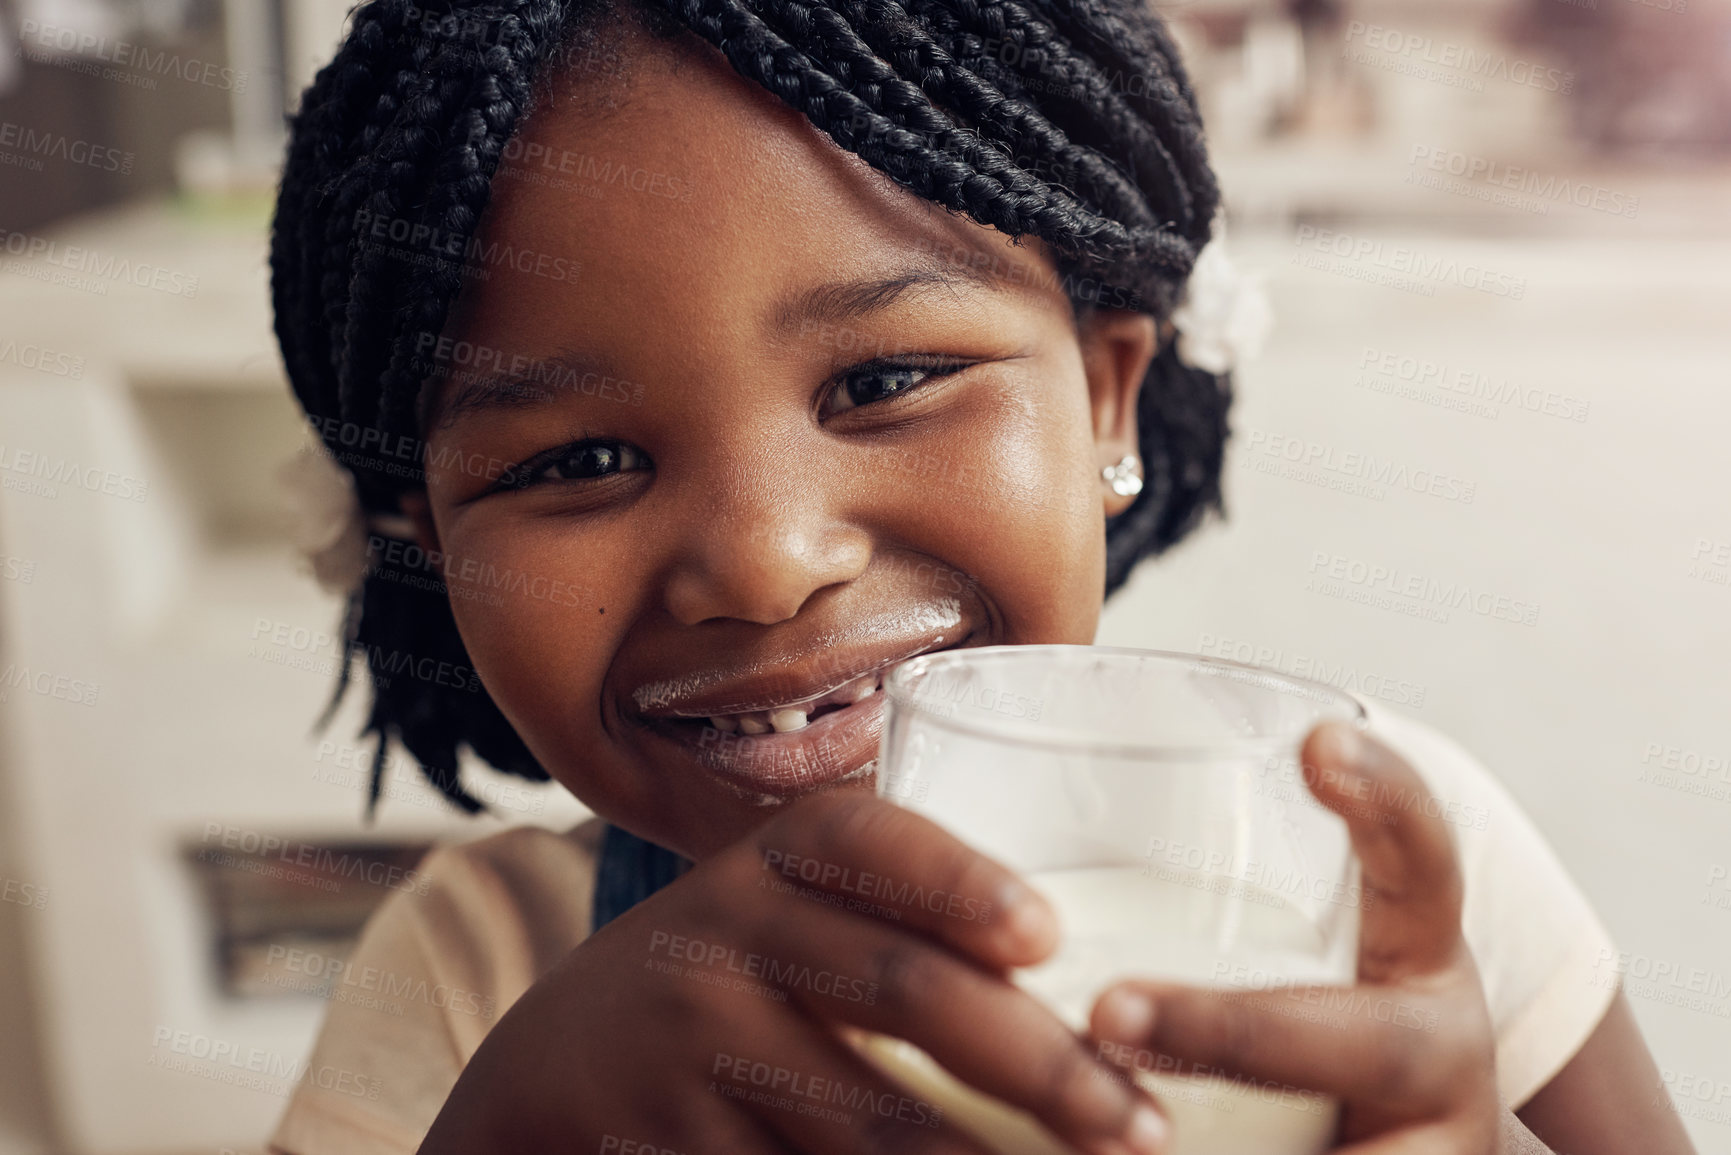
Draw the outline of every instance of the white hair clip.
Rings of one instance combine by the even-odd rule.
[[[308,563],[319,585],[330,593],[346,596],[360,587],[369,569],[368,524],[351,475],[337,463],[324,443],[316,441],[281,466],[276,475],[287,497],[289,530],[295,548]]]
[[[1213,374],[1223,374],[1260,354],[1272,326],[1273,314],[1260,273],[1241,273],[1227,254],[1225,218],[1222,212],[1215,219],[1211,238],[1199,254],[1185,288],[1184,299],[1170,316],[1177,333],[1177,355],[1183,363]]]

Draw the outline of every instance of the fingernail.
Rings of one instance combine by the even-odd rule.
[[[1014,938],[1035,945],[1042,944],[1057,937],[1058,929],[1048,904],[1032,889],[1018,882],[1006,884],[1002,896],[1002,908],[1007,911],[1006,930]]]
[[[1154,1025],[1155,1005],[1147,995],[1131,988],[1121,987],[1109,992],[1101,1001],[1100,1010],[1106,1035],[1117,1041],[1124,1042],[1146,1043]]]
[[[1327,744],[1332,747],[1331,754],[1333,760],[1344,766],[1356,768],[1361,764],[1363,753],[1363,741],[1355,728],[1347,724],[1336,722],[1327,725],[1324,730]]]
[[[1164,1155],[1169,1133],[1169,1126],[1156,1110],[1149,1105],[1143,1104],[1136,1107],[1124,1136],[1125,1144],[1137,1155]]]

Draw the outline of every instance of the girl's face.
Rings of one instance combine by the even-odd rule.
[[[437,352],[442,358],[427,410],[428,491],[406,502],[428,547],[443,550],[458,628],[487,690],[547,770],[603,816],[694,859],[730,844],[793,796],[838,783],[868,787],[883,715],[877,676],[914,653],[973,645],[1092,642],[1104,587],[1104,520],[1129,504],[1102,486],[1099,469],[1136,449],[1135,394],[1156,343],[1151,317],[1102,312],[1078,325],[1053,264],[1038,241],[1021,245],[904,190],[834,143],[692,36],[672,44],[628,27],[610,33],[629,75],[571,77],[512,144],[470,259],[475,270]]]

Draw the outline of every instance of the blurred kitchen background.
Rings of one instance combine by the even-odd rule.
[[[1263,277],[1277,320],[1264,353],[1241,374],[1228,481],[1230,517],[1143,571],[1108,609],[1100,641],[1217,653],[1337,682],[1451,733],[1495,769],[1553,843],[1628,954],[1581,981],[1624,978],[1677,1106],[1703,1153],[1731,1153],[1731,60],[1731,0],[1172,0],[1163,6],[1192,62],[1228,203],[1236,262]],[[531,821],[565,827],[583,815],[571,798],[471,770],[494,814],[461,820],[393,761],[378,822],[363,821],[367,750],[357,747],[357,700],[315,731],[332,686],[338,606],[295,557],[281,477],[309,444],[282,378],[267,311],[266,230],[285,113],[342,33],[344,0],[0,0],[0,1155],[256,1152],[285,1101],[355,928],[429,843]],[[1410,575],[1521,605],[1530,622],[1402,597]],[[1397,480],[1364,476],[1349,454],[1395,463]]]

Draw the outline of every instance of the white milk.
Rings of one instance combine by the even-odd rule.
[[[1216,966],[1224,960],[1294,983],[1350,981],[1351,976],[1331,973],[1320,957],[1318,930],[1300,911],[1275,894],[1233,883],[1232,899],[1206,888],[1226,886],[1226,879],[1188,876],[1193,885],[1130,866],[1033,873],[1028,879],[1052,901],[1063,929],[1062,947],[1048,963],[1016,972],[1015,982],[1053,1008],[1074,1029],[1084,1032],[1095,995],[1117,978],[1137,976],[1217,986]],[[1318,1155],[1328,1149],[1336,1124],[1336,1103],[1316,1093],[1245,1085],[1213,1077],[1152,1073],[1155,1061],[1145,1053],[1136,1064],[1135,1079],[1159,1098],[1173,1127],[1172,1155]],[[1000,1155],[1070,1155],[1032,1118],[953,1079],[920,1049],[902,1040],[860,1033],[854,1042],[868,1057],[916,1096],[942,1108],[946,1118]],[[1235,911],[1236,936],[1225,952],[1210,937],[1221,926],[1223,910]]]

